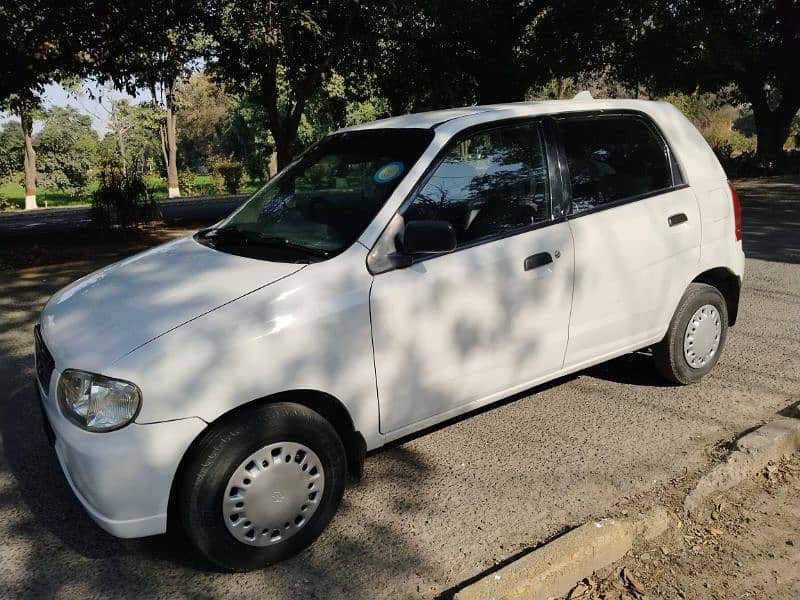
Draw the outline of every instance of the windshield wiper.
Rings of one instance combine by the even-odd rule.
[[[309,246],[302,245],[285,238],[274,236],[268,236],[258,235],[254,240],[260,245],[269,245],[281,247],[299,251],[307,254],[324,258],[328,258],[331,254],[327,251]]]
[[[283,237],[273,236],[267,236],[258,232],[240,229],[237,225],[227,225],[220,228],[212,228],[200,231],[199,234],[203,239],[216,238],[226,238],[231,239],[235,238],[245,244],[250,244],[261,247],[274,247],[292,250],[308,255],[322,258],[326,258],[330,257],[330,253],[324,250],[299,244]]]
[[[218,228],[212,227],[198,231],[198,235],[204,238],[215,237],[222,235],[228,235],[232,234],[238,237],[247,237],[247,232],[234,225],[228,225]]]

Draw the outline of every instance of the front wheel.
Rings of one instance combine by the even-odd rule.
[[[700,381],[718,362],[726,340],[728,327],[727,305],[721,293],[709,284],[693,283],[688,286],[671,321],[666,335],[662,341],[654,347],[654,358],[657,369],[668,380],[678,384],[686,385]]]
[[[343,494],[346,469],[345,450],[339,437],[329,422],[311,409],[293,403],[274,403],[244,411],[217,425],[202,439],[194,450],[182,477],[179,502],[181,521],[188,537],[194,545],[210,562],[226,570],[241,571],[259,568],[290,557],[311,544],[329,523],[337,509]]]

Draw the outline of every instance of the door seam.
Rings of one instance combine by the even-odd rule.
[[[561,369],[564,369],[570,345],[570,336],[572,316],[574,308],[574,301],[576,274],[577,262],[577,254],[574,236],[569,219],[567,219],[566,222],[568,226],[572,247],[572,280],[570,300],[570,307],[566,333],[567,339],[562,360]]]
[[[375,279],[373,275],[370,285],[368,296],[369,317],[370,329],[370,334],[373,368],[375,391],[375,398],[377,406],[378,422],[378,434],[385,435],[382,430],[381,410],[380,401],[380,395],[378,383],[378,379],[375,346],[373,321],[372,308],[372,291]]]

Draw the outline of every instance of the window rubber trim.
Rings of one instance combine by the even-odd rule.
[[[567,215],[566,220],[570,221],[589,215],[644,200],[691,187],[687,184],[680,184],[680,185],[664,188],[625,198],[594,207],[574,214]]]

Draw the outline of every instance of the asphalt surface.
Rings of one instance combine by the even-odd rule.
[[[497,563],[570,527],[607,512],[705,464],[711,447],[800,401],[800,229],[797,225],[800,184],[745,182],[740,185],[745,207],[745,247],[750,255],[739,317],[719,365],[702,384],[683,388],[667,386],[657,377],[646,354],[632,354],[553,383],[369,457],[362,482],[348,486],[339,515],[311,548],[285,563],[247,574],[222,574],[209,569],[176,537],[160,536],[139,540],[116,540],[90,522],[73,496],[43,435],[33,385],[31,329],[42,305],[53,291],[99,264],[86,262],[0,272],[0,597],[48,597],[71,598],[116,597],[346,598],[351,599],[434,597]]]
[[[4,239],[17,239],[33,235],[55,234],[74,231],[90,227],[91,223],[89,206],[52,208],[28,211],[0,212],[0,242]],[[225,217],[242,203],[249,195],[236,195],[232,196],[210,196],[157,201],[165,223],[178,226],[211,224]]]

